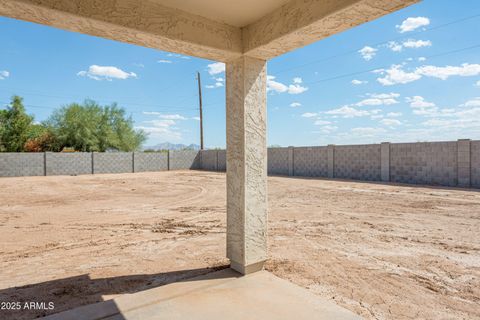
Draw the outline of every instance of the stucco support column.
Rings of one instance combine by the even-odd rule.
[[[226,100],[227,178],[227,256],[230,260],[233,269],[243,274],[254,272],[261,270],[267,257],[267,159],[266,136],[266,61],[244,56],[226,64]]]

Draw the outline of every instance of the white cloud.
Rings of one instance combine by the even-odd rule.
[[[224,83],[225,81],[223,77],[212,77],[212,78],[215,82],[214,84],[206,85],[205,87],[209,89],[217,88],[225,86],[224,85]]]
[[[280,93],[299,94],[304,92],[308,90],[308,88],[306,87],[301,86],[300,83],[302,83],[302,79],[298,77],[294,78],[294,84],[286,85],[282,83],[275,80],[275,76],[268,75],[267,78],[267,91],[274,91],[278,93]]]
[[[303,113],[301,116],[305,118],[312,118],[317,116],[319,114],[315,113],[307,112],[308,113]]]
[[[363,59],[367,61],[371,60],[375,56],[378,49],[373,48],[368,46],[366,46],[361,49],[361,50],[358,51],[361,55]]]
[[[209,89],[217,88],[222,87],[224,86],[223,82],[216,82],[212,85],[206,85],[205,87]]]
[[[156,62],[161,63],[163,63],[170,64],[174,61],[163,59],[161,59]]]
[[[352,133],[358,136],[363,137],[373,137],[378,134],[384,133],[387,131],[386,130],[382,128],[366,127],[356,127],[358,128],[353,128],[349,131]]]
[[[383,77],[377,78],[377,81],[383,85],[388,86],[398,84],[404,84],[415,81],[421,78],[421,75],[414,72],[407,72],[403,71],[401,65],[392,65],[390,69],[384,70],[378,70],[377,72],[385,76]]]
[[[284,84],[277,81],[275,81],[275,76],[272,76],[268,75],[267,78],[267,91],[268,91],[272,90],[276,92],[281,93],[288,91],[288,87]]]
[[[290,107],[297,108],[295,107],[300,107],[302,104],[298,102],[294,102],[290,104]]]
[[[324,134],[328,134],[334,132],[338,130],[338,128],[337,126],[327,125],[319,128],[319,132]]]
[[[335,109],[330,110],[325,112],[325,114],[336,116],[340,116],[344,118],[348,118],[361,117],[374,115],[380,113],[381,111],[380,109],[370,110],[371,111],[363,110],[359,110],[350,106],[342,106],[342,107]]]
[[[399,103],[400,102],[395,99],[401,95],[397,93],[390,93],[388,94],[368,94],[369,98],[363,100],[355,104],[355,106],[360,106],[358,107],[367,106],[391,105]]]
[[[434,118],[426,121],[421,124],[428,127],[432,127],[439,132],[457,132],[464,129],[475,130],[479,131],[480,127],[480,107],[473,107],[471,108],[461,109],[460,111],[456,111],[452,109],[447,112],[444,111],[445,109]],[[447,117],[439,118],[446,113]]]
[[[371,115],[370,118],[370,119],[375,120],[381,119],[385,117],[381,114],[373,114],[375,115]]]
[[[300,94],[308,90],[308,88],[306,87],[304,87],[298,84],[290,84],[288,87],[288,93],[291,94]]]
[[[404,40],[401,44],[395,41],[391,41],[386,44],[386,47],[395,52],[399,52],[403,51],[404,48],[413,48],[415,49],[423,47],[428,47],[432,45],[432,42],[429,40],[419,40],[409,39],[405,41]],[[414,60],[411,57],[406,60],[410,61]]]
[[[158,117],[162,119],[177,120],[185,120],[187,119],[183,116],[178,114],[163,114],[165,115],[161,115]]]
[[[382,124],[386,126],[395,127],[393,126],[398,126],[402,124],[402,122],[396,119],[383,119],[379,122]]]
[[[391,117],[401,117],[403,114],[400,112],[391,112],[386,114],[388,115],[386,116]]]
[[[426,26],[430,24],[430,22],[429,18],[423,17],[410,17],[403,21],[401,25],[396,26],[400,33],[403,33],[413,31],[418,28],[424,26]]]
[[[214,63],[207,65],[208,73],[211,75],[216,75],[225,72],[225,64],[221,62],[217,62],[215,63]]]
[[[151,124],[155,126],[156,127],[170,127],[176,124],[177,123],[173,120],[169,119],[163,119],[159,120],[153,120],[143,121],[143,123]]]
[[[116,67],[112,66],[105,66],[91,65],[87,71],[81,71],[76,74],[79,76],[86,76],[90,78],[98,81],[103,80],[111,81],[114,79],[119,79],[124,80],[130,78],[135,78],[138,76],[132,72],[126,72]]]
[[[187,60],[192,59],[188,56],[187,56],[180,54],[172,53],[168,53],[167,56],[170,57],[174,57],[182,59],[186,59]]]
[[[403,50],[403,46],[400,44],[394,41],[390,41],[389,43],[388,41],[387,47],[393,51],[395,52],[399,52]]]
[[[143,111],[142,114],[147,115],[154,115],[161,119],[174,120],[186,120],[187,118],[179,114],[164,114],[159,112],[153,111]],[[152,121],[154,121],[153,119]]]
[[[417,115],[429,116],[433,116],[438,114],[438,109],[435,104],[436,103],[426,101],[422,96],[415,96],[411,97],[407,97],[405,101],[411,105],[409,106],[413,109],[413,113]]]
[[[466,102],[462,105],[460,106],[465,107],[480,107],[480,97],[475,97],[477,98],[473,98],[473,99]]]
[[[480,75],[480,64],[471,64],[465,63],[460,66],[451,66],[439,67],[430,65],[418,67],[413,72],[407,72],[403,70],[401,65],[392,65],[390,69],[383,69],[372,71],[375,73],[379,73],[384,76],[376,79],[378,82],[385,86],[389,86],[397,84],[404,84],[418,80],[424,76],[437,78],[442,80],[446,80],[452,76],[461,76],[463,77]]]
[[[427,60],[427,58],[425,57],[419,57],[418,60],[419,62],[423,62]]]
[[[195,117],[190,118],[197,121],[200,121],[200,117],[195,116]]]
[[[409,105],[413,108],[424,108],[435,107],[435,104],[431,102],[426,101],[422,96],[414,96],[412,97],[408,97],[407,96],[406,101],[411,104]]]
[[[5,70],[0,70],[0,80],[4,80],[10,76],[10,72]]]
[[[480,87],[480,80],[476,82],[475,85],[475,86]]]
[[[445,80],[452,76],[460,76],[464,77],[469,76],[475,76],[480,74],[480,64],[471,64],[465,63],[460,66],[447,66],[443,67],[431,66],[424,66],[417,68],[416,73],[420,75],[438,78],[444,80]]]
[[[316,125],[322,126],[331,124],[331,122],[329,121],[318,119],[313,123]]]
[[[355,79],[350,82],[354,85],[359,85],[368,83],[368,81],[364,81],[356,79]]]
[[[404,42],[403,43],[403,47],[410,48],[415,48],[428,47],[432,45],[432,42],[429,40],[416,40],[410,39]]]

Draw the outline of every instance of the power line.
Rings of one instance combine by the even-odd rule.
[[[26,107],[31,108],[36,108],[52,110],[58,109],[56,107],[46,106],[36,105],[26,104],[22,104]],[[136,114],[143,114],[149,111],[136,111],[128,110],[127,108],[126,112]],[[197,109],[196,108],[192,108],[190,109],[181,109],[182,111],[189,112],[197,111]],[[173,110],[169,110],[163,109],[165,110],[161,110],[161,112],[176,112]],[[0,102],[0,104],[4,105],[8,105],[11,103],[9,102]],[[158,106],[153,107],[157,110],[158,110]]]
[[[344,74],[322,79],[315,81],[307,82],[303,83],[306,85],[310,85],[339,79],[349,77],[356,75],[372,72],[376,70],[388,68],[390,66],[388,65],[384,66],[381,66],[365,70]],[[438,54],[427,56],[425,57],[429,59],[447,55],[465,51],[474,49],[480,47],[480,44],[479,44],[468,47],[454,50],[445,52]]]
[[[387,44],[392,41],[394,41],[410,37],[427,32],[443,28],[448,26],[466,21],[480,17],[480,14],[477,14],[470,16],[456,20],[443,24],[433,27],[411,33],[407,35],[400,36],[371,45],[377,47]],[[331,60],[354,53],[358,53],[361,48],[356,49],[352,50],[328,57],[311,61],[304,64],[292,67],[275,72],[275,74],[279,74],[298,69],[315,64]]]
[[[93,100],[100,103],[105,103],[109,104],[116,103],[120,105],[128,106],[132,106],[149,107],[155,108],[159,107],[176,109],[181,110],[187,108],[193,108],[190,106],[181,106],[177,105],[173,106],[157,105],[144,104],[138,103],[127,103],[119,101],[113,100],[102,100],[92,99]],[[58,96],[41,93],[30,93],[27,91],[19,90],[15,90],[10,88],[0,87],[0,90],[13,90],[23,95],[21,96],[29,95],[38,96],[42,96],[52,98],[68,99],[77,100],[71,97],[62,96]],[[179,96],[185,98],[181,102],[187,101],[192,98],[197,96],[196,95],[183,96]],[[86,100],[91,99],[87,97]]]

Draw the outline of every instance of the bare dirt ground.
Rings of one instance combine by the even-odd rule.
[[[154,173],[48,177],[0,178],[0,302],[31,301],[55,302],[55,310],[0,311],[0,318],[28,319],[203,274],[226,266],[225,251],[225,174],[196,171],[175,171]],[[370,319],[480,319],[480,191],[442,188],[390,185],[345,181],[269,177],[269,261],[266,268],[280,277],[287,279]]]

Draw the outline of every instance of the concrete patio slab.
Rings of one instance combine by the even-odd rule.
[[[229,268],[202,276],[136,293],[122,296],[112,300],[81,307],[47,317],[50,320],[65,319],[88,320],[100,319],[117,320],[126,319],[130,320],[159,319],[254,319],[294,319],[298,320],[305,319],[362,319],[353,313],[319,297],[285,280],[279,278],[268,272],[263,271],[243,276]]]

